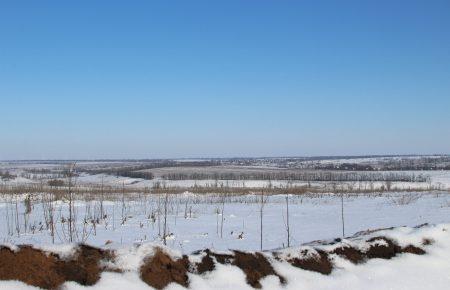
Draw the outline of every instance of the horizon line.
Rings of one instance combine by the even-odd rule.
[[[242,159],[287,159],[291,158],[302,159],[314,159],[323,158],[335,159],[348,158],[352,159],[363,158],[395,157],[441,157],[450,156],[450,153],[442,153],[420,154],[413,153],[411,154],[378,154],[356,155],[303,155],[281,156],[244,156],[222,157],[190,157],[168,158],[91,158],[69,159],[52,158],[46,159],[0,159],[0,162],[23,162],[27,161],[31,162],[44,161],[62,162],[79,161],[148,161],[171,160],[219,160]]]

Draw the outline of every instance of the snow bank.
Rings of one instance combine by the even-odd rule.
[[[152,289],[149,285],[156,279],[161,278],[159,285],[165,285],[168,290],[183,289],[183,280],[189,288],[201,290],[208,289],[250,289],[261,287],[265,289],[343,289],[347,290],[360,289],[431,289],[436,290],[447,289],[450,282],[450,223],[437,225],[423,225],[414,228],[404,227],[366,231],[342,240],[317,241],[298,247],[278,250],[274,252],[235,252],[216,253],[208,250],[184,256],[179,252],[151,244],[143,244],[114,250],[106,264],[105,270],[93,286],[84,286],[74,282],[64,282],[63,290],[86,289],[108,290],[113,289]],[[0,281],[0,290],[38,289],[20,282],[9,281]],[[73,246],[45,250],[51,252],[55,250],[57,254],[69,257],[75,251]],[[352,260],[340,250],[350,248],[362,257],[361,261]],[[331,265],[330,272],[320,270],[317,265]],[[7,270],[0,259],[0,276]],[[146,274],[151,276],[147,279],[143,279]],[[16,254],[21,249],[14,249]]]

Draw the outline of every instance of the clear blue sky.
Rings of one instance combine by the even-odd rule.
[[[257,156],[434,153],[450,153],[450,1],[360,1],[114,1],[11,1],[0,1],[0,159],[59,158],[135,158],[225,156]]]

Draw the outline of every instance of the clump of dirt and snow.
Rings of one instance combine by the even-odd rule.
[[[20,246],[13,250],[8,247],[0,247],[0,280],[19,280],[26,284],[46,289],[56,289],[67,281],[74,281],[81,285],[93,285],[100,279],[100,275],[104,269],[100,261],[114,258],[113,253],[85,245],[81,245],[76,247],[74,252],[71,248],[68,252],[61,255],[61,251],[55,252],[51,252],[29,246]]]
[[[326,241],[317,241],[298,247],[261,252],[245,252],[239,251],[217,252],[210,250],[203,250],[189,255],[153,244],[142,244],[111,250],[105,250],[82,245],[63,248],[36,248],[29,246],[0,246],[0,289],[57,289],[61,287],[68,290],[83,289],[174,289],[266,289],[385,289],[448,289],[450,278],[450,224],[439,224],[385,229],[360,232],[349,238]]]

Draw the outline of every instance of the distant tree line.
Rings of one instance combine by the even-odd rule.
[[[44,168],[26,168],[28,169],[24,169],[24,171],[29,173],[36,174],[51,174],[55,172],[55,170],[48,169]]]
[[[367,164],[353,163],[331,164],[319,164],[308,167],[311,169],[323,170],[364,171],[410,171],[417,170],[415,171],[442,170],[450,170],[450,164],[444,163],[434,159],[428,159],[426,160],[420,159],[420,161],[416,160],[405,160],[397,161],[399,160],[387,161],[381,162],[377,164]]]
[[[154,178],[154,174],[152,172],[142,171],[129,171],[123,170],[125,171],[117,171],[115,174],[115,175],[124,177],[133,178],[139,178],[144,179],[151,180]]]
[[[344,163],[340,164],[325,164],[321,166],[320,165],[320,169],[327,170],[337,170],[356,171],[373,171],[377,170],[377,169],[370,165],[365,164],[351,163]]]
[[[266,158],[239,158],[221,159],[222,165],[249,166],[260,165],[280,168],[320,170],[359,171],[396,171],[419,170],[450,170],[450,156],[445,155],[425,156],[406,156],[398,155],[384,156],[328,156],[306,157]],[[363,159],[367,159],[362,162],[353,162],[352,159]],[[342,159],[348,160],[341,164]]]
[[[220,161],[185,161],[162,160],[162,161],[130,166],[123,166],[119,167],[105,168],[86,170],[89,174],[105,174],[125,177],[134,178],[139,178],[146,179],[150,180],[154,178],[154,174],[149,171],[143,171],[145,170],[161,168],[168,167],[198,167],[215,166],[220,165]]]
[[[421,174],[412,174],[392,172],[343,172],[321,171],[315,172],[235,172],[211,173],[203,172],[181,173],[168,173],[161,176],[164,180],[250,180],[292,180],[312,182],[327,181],[356,182],[361,181],[385,181],[408,182],[428,182],[428,177]]]

